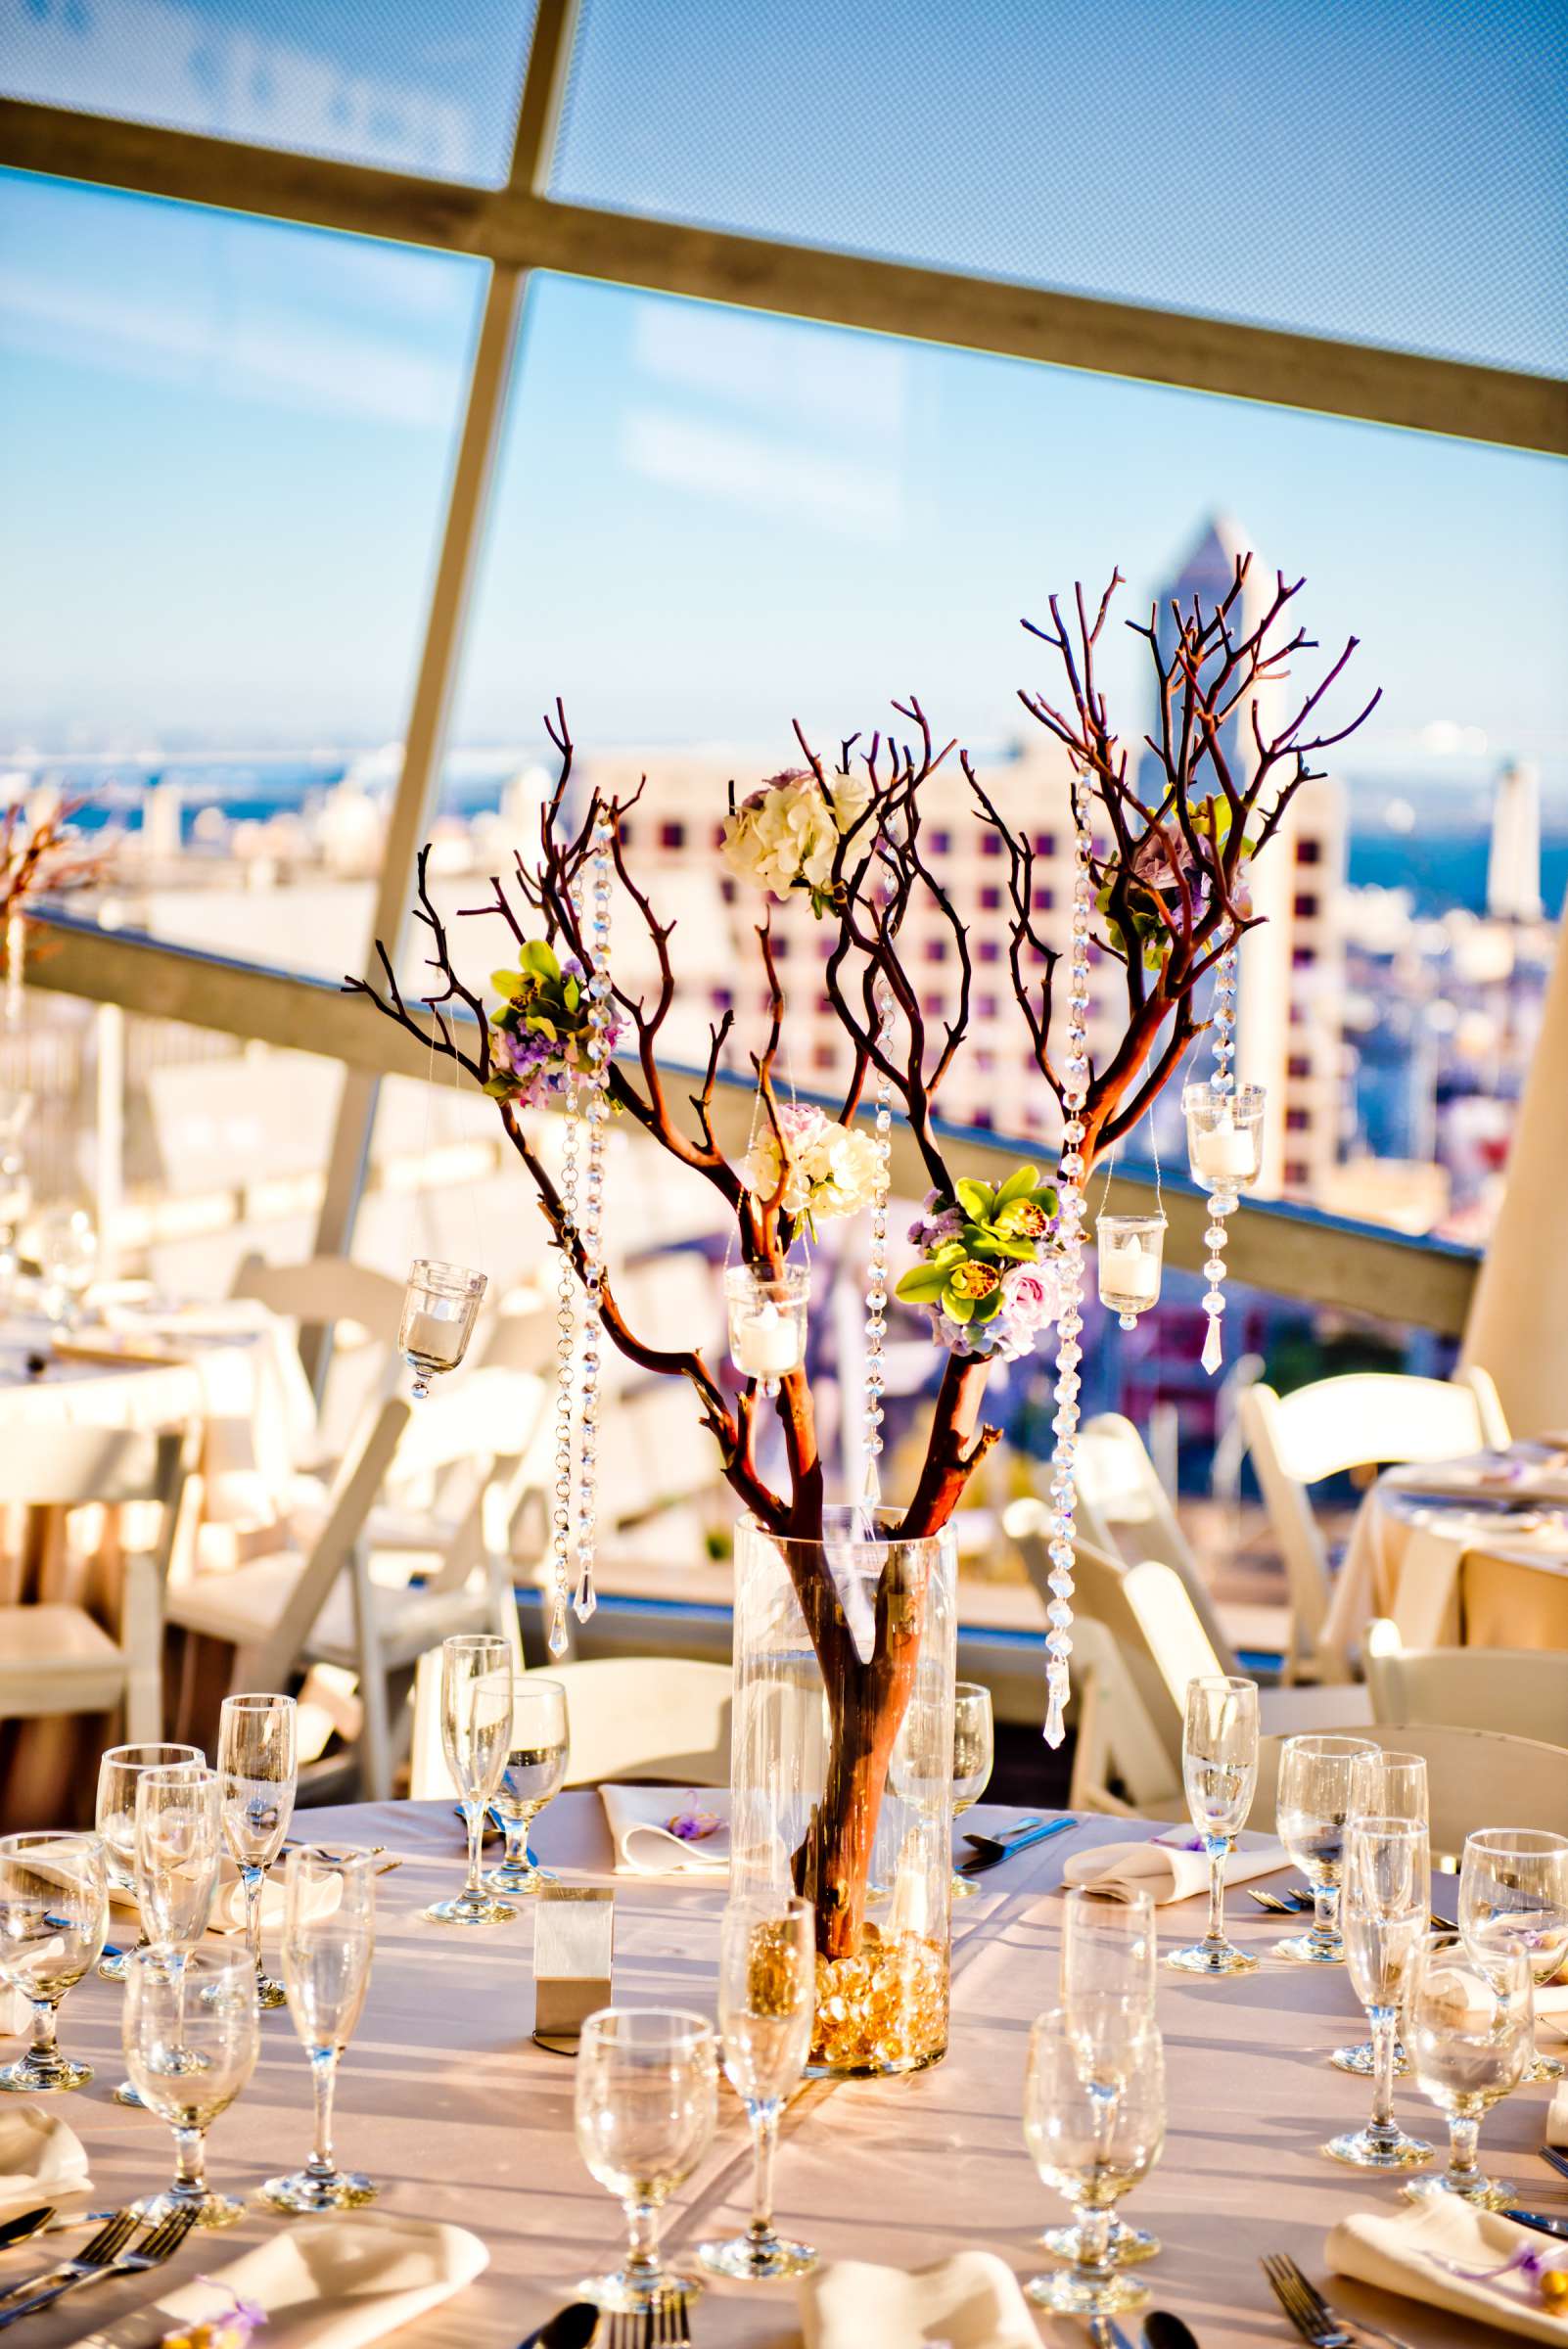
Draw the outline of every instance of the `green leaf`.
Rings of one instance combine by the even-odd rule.
[[[527,1028],[549,1038],[553,1041],[557,1039],[558,1031],[554,1022],[544,1014],[535,1012],[527,1015],[524,1024]]]
[[[901,1277],[895,1288],[897,1298],[915,1303],[935,1302],[941,1297],[946,1284],[946,1272],[945,1268],[929,1263],[922,1263],[914,1267]]]
[[[996,1206],[997,1210],[1018,1201],[1033,1197],[1038,1178],[1038,1171],[1034,1165],[1026,1164],[1017,1168],[1002,1184],[996,1194]]]
[[[1002,1308],[1002,1292],[998,1289],[983,1299],[975,1301],[973,1313],[971,1317],[974,1322],[985,1323],[995,1317]]]
[[[959,1238],[948,1238],[942,1242],[931,1257],[931,1263],[945,1271],[964,1260],[967,1252],[963,1240]]]
[[[576,1014],[579,1006],[581,995],[580,984],[574,978],[569,976],[564,981],[562,989],[562,999],[568,1013]]]
[[[972,1178],[963,1178],[957,1184],[957,1201],[968,1217],[978,1221],[985,1221],[993,1211],[995,1201],[994,1194],[989,1186]]]
[[[520,951],[519,960],[521,968],[542,980],[558,982],[561,976],[560,965],[551,947],[543,941],[526,943]]]
[[[943,1294],[942,1303],[943,1311],[949,1318],[961,1324],[967,1324],[974,1318],[977,1301],[948,1289]]]
[[[484,1082],[483,1089],[486,1095],[498,1100],[503,1100],[512,1097],[517,1089],[514,1080],[508,1077],[493,1076]]]
[[[1059,1196],[1055,1186],[1045,1185],[1033,1194],[1034,1203],[1039,1207],[1046,1216],[1054,1218],[1059,1210]]]
[[[1034,1262],[1037,1254],[1037,1244],[1035,1240],[1024,1235],[996,1234],[993,1239],[990,1253],[1014,1262]]]

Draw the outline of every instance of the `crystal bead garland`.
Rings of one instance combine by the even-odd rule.
[[[608,959],[611,922],[612,827],[602,810],[594,835],[588,993],[587,1156],[583,1183],[581,1230],[585,1307],[580,1371],[576,1564],[577,1578],[572,1605],[579,1622],[586,1624],[597,1606],[593,1576],[596,1526],[597,1432],[602,1337],[601,1300],[603,1275],[602,1221],[605,1131],[610,1113],[609,1091],[612,1014]]]
[[[892,1080],[879,1068],[875,1080],[875,1140],[880,1163],[879,1184],[871,1207],[871,1238],[866,1280],[864,1445],[865,1460],[862,1498],[865,1511],[874,1512],[881,1502],[880,1458],[884,1446],[883,1429],[886,1375],[887,1242],[891,1182]],[[879,1047],[885,1048],[893,1029],[894,1009],[891,991],[885,980],[878,980],[876,998],[879,1021],[877,1036]]]
[[[1075,857],[1066,1056],[1063,1066],[1064,1150],[1060,1163],[1058,1224],[1061,1252],[1054,1448],[1050,1488],[1047,1701],[1044,1738],[1053,1749],[1063,1742],[1068,1692],[1074,1577],[1075,1473],[1079,1412],[1085,1162],[1082,1150],[1089,1070],[1086,1044],[1089,952],[1092,910],[1091,839],[1080,782],[1074,778]]]
[[[1212,1091],[1228,1097],[1235,1089],[1234,1070],[1236,1002],[1239,941],[1233,936],[1217,967],[1215,995]],[[1209,1284],[1202,1301],[1208,1326],[1200,1359],[1203,1369],[1212,1377],[1222,1362],[1222,1317],[1226,1304],[1223,1294],[1225,1224],[1220,1207],[1211,1198],[1211,1221],[1204,1234],[1209,1253],[1203,1268]],[[1246,865],[1238,869],[1236,884],[1238,890],[1245,888]]]
[[[562,1223],[558,1280],[557,1390],[555,1407],[554,1485],[551,1542],[552,1602],[547,1643],[551,1656],[560,1657],[569,1645],[566,1619],[572,1546],[576,1328],[576,1278],[568,1239],[576,1224],[578,1124],[576,1079],[569,1071],[564,1094],[566,1120],[562,1165],[558,1187]]]

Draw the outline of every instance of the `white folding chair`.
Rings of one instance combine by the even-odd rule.
[[[1494,1384],[1486,1372],[1471,1370],[1453,1381],[1385,1373],[1358,1373],[1325,1379],[1281,1396],[1263,1381],[1244,1389],[1238,1401],[1241,1422],[1286,1571],[1292,1613],[1292,1665],[1322,1680],[1348,1680],[1349,1660],[1321,1646],[1331,1589],[1328,1556],[1308,1488],[1330,1476],[1356,1468],[1456,1458],[1507,1441],[1506,1425]]]
[[[1552,1650],[1475,1647],[1404,1649],[1394,1626],[1385,1620],[1371,1626],[1365,1655],[1366,1680],[1375,1721],[1466,1727],[1568,1746],[1568,1653]]]
[[[1324,1734],[1342,1727],[1352,1736],[1369,1737],[1389,1751],[1421,1754],[1426,1762],[1433,1862],[1458,1860],[1467,1833],[1487,1824],[1506,1824],[1568,1833],[1568,1746],[1479,1728],[1451,1725],[1350,1722],[1321,1725]],[[1274,1819],[1281,1736],[1266,1735],[1260,1740],[1260,1770],[1252,1816],[1253,1825],[1266,1826]]]
[[[640,1779],[703,1786],[727,1785],[730,1769],[732,1675],[728,1666],[686,1659],[651,1657],[564,1662],[524,1677],[558,1681],[566,1691],[571,1752],[566,1783],[573,1787]],[[440,1653],[437,1648],[420,1658],[416,1674],[409,1789],[414,1800],[449,1797],[455,1793],[442,1749],[439,1727]]]
[[[300,1337],[324,1333],[331,1335],[333,1372],[319,1417],[312,1458],[297,1464],[321,1469],[337,1455],[344,1436],[367,1402],[389,1394],[397,1369],[397,1342],[403,1299],[403,1286],[387,1273],[339,1256],[323,1255],[289,1264],[270,1264],[254,1251],[244,1258],[234,1277],[231,1295],[259,1302],[278,1317],[294,1323]]]
[[[1120,1413],[1102,1413],[1088,1420],[1080,1430],[1075,1473],[1078,1524],[1092,1546],[1130,1565],[1153,1558],[1169,1566],[1182,1582],[1222,1669],[1228,1674],[1238,1669],[1202,1573],[1136,1426]]]
[[[0,1607],[0,1719],[105,1713],[122,1708],[127,1741],[156,1742],[163,1733],[161,1656],[165,1583],[194,1446],[189,1431],[126,1432],[97,1427],[36,1427],[15,1434],[0,1452],[0,1506],[76,1507],[148,1504],[158,1510],[157,1531],[151,1545],[125,1548],[119,1626],[113,1634],[80,1605],[44,1601]]]

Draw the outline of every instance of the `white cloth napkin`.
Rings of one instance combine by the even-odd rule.
[[[81,2336],[74,2349],[149,2349],[171,2329],[222,2315],[236,2295],[266,2311],[265,2349],[354,2349],[395,2330],[463,2288],[487,2267],[489,2251],[475,2235],[459,2228],[393,2214],[365,2212],[351,2217],[298,2221],[205,2280],[183,2284],[109,2330]]]
[[[0,1985],[0,2039],[21,2036],[30,2029],[33,2012],[31,2005],[20,1991]]]
[[[616,1852],[616,1872],[644,1875],[694,1874],[720,1878],[729,1870],[729,1789],[625,1786],[605,1783],[600,1790]],[[669,1819],[684,1813],[715,1816],[721,1822],[712,1834],[699,1841],[685,1841],[669,1830]]]
[[[943,2342],[950,2349],[1039,2349],[1040,2336],[1013,2271],[990,2252],[964,2252],[913,2273],[853,2261],[832,2262],[803,2279],[797,2290],[806,2349],[906,2349]]]
[[[236,1864],[225,1854],[220,1861],[219,1880],[208,1922],[208,1931],[221,1935],[235,1935],[245,1931],[246,1906],[242,1877]],[[275,1931],[282,1925],[286,1897],[282,1860],[264,1880],[261,1904],[262,1932]],[[336,1908],[341,1898],[341,1888],[333,1881],[322,1881],[312,1888],[308,1913],[324,1916]],[[113,1905],[137,1912],[139,1906],[134,1893],[114,1884],[110,1895]]]
[[[45,2204],[69,2215],[87,2207],[92,2193],[86,2154],[78,2139],[64,2120],[30,2103],[0,2111],[0,2224]]]
[[[1545,2126],[1545,2142],[1553,2147],[1568,2148],[1568,2078],[1557,2085],[1549,2104]]]
[[[1094,1885],[1116,1892],[1146,1891],[1158,1907],[1208,1893],[1210,1876],[1209,1862],[1204,1850],[1186,1848],[1195,1838],[1192,1830],[1173,1827],[1154,1839],[1103,1845],[1067,1859],[1063,1879],[1068,1886]],[[1269,1837],[1239,1844],[1226,1858],[1225,1885],[1240,1884],[1291,1865],[1281,1843]]]
[[[1366,2284],[1439,2307],[1468,2320],[1540,2341],[1563,2342],[1564,2325],[1541,2300],[1534,2282],[1519,2273],[1474,2281],[1477,2272],[1501,2270],[1521,2248],[1551,2256],[1552,2239],[1496,2214],[1477,2210],[1458,2196],[1440,2195],[1425,2203],[1390,2216],[1381,2210],[1356,2212],[1332,2228],[1324,2254],[1331,2269]],[[1568,2265],[1568,2244],[1560,2244],[1554,2264]]]

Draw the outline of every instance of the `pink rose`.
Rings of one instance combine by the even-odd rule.
[[[1020,1263],[1009,1267],[1002,1279],[1003,1313],[1019,1330],[1034,1330],[1054,1319],[1059,1304],[1057,1285],[1053,1272],[1040,1265]]]

